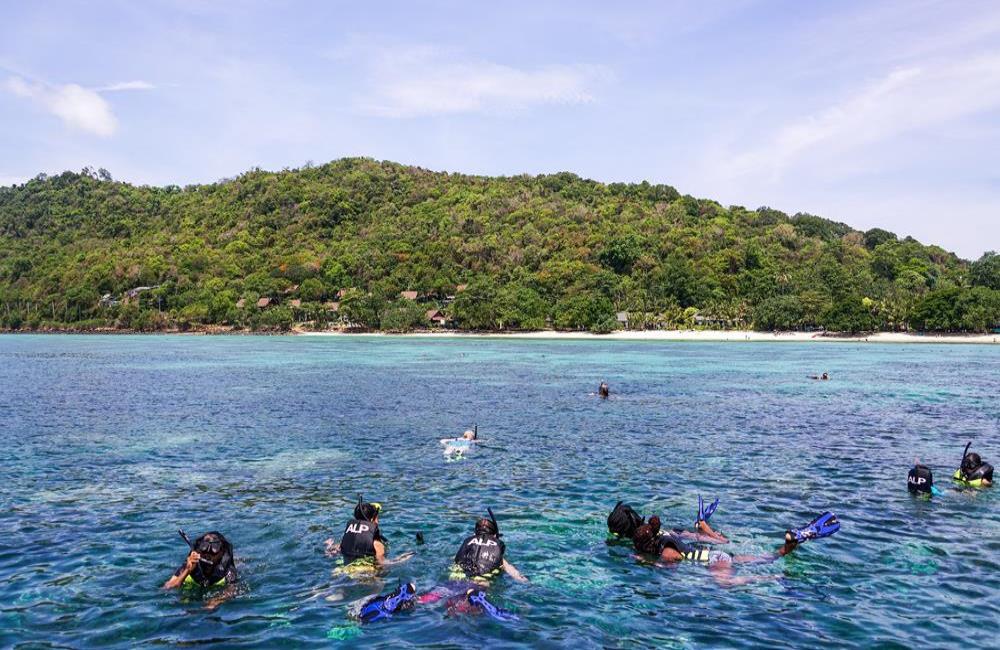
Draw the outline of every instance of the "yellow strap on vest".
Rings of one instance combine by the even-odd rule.
[[[200,585],[194,580],[190,574],[185,577],[185,579],[182,584],[185,587],[199,587]],[[226,578],[224,577],[208,587],[220,587],[226,585]]]
[[[700,562],[707,562],[709,559],[709,549],[696,549],[696,550],[682,554],[685,560]]]

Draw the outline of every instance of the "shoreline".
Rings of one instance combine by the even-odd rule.
[[[777,342],[928,344],[953,344],[1000,345],[1000,334],[923,334],[881,332],[867,335],[849,336],[828,335],[816,332],[775,332],[700,330],[667,330],[619,331],[607,334],[595,334],[588,332],[567,332],[544,330],[532,332],[488,332],[422,331],[403,333],[325,331],[294,331],[293,335],[306,336],[364,336],[379,337],[392,336],[422,338],[466,338],[470,337],[502,339],[652,341],[725,342]]]
[[[394,337],[451,339],[472,338],[531,340],[652,341],[671,342],[712,342],[851,343],[975,345],[1000,345],[1000,334],[920,334],[896,332],[879,332],[866,335],[843,335],[818,332],[763,332],[747,330],[623,330],[605,334],[599,334],[583,331],[567,331],[545,330],[522,332],[463,331],[453,330],[420,330],[407,332],[355,331],[337,330],[317,331],[295,328],[289,331],[255,331],[219,328],[202,330],[194,329],[183,331],[154,331],[148,332],[122,329],[74,330],[0,331],[0,335],[150,336],[247,336],[360,337]]]

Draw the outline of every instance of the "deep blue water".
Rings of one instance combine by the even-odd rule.
[[[1000,520],[997,491],[958,491],[947,481],[969,439],[984,458],[1000,466],[1000,349],[990,346],[758,343],[695,343],[279,337],[0,336],[0,647],[122,647],[211,644],[215,647],[328,647],[332,645],[470,647],[632,647],[917,646],[993,645],[1000,622]],[[733,540],[729,553],[758,554],[778,546],[783,531],[828,508],[839,514],[844,529],[772,564],[738,567],[737,574],[784,577],[735,588],[720,588],[701,564],[665,569],[639,563],[626,548],[605,545],[605,517],[619,498],[673,526],[691,526],[699,493],[723,500],[711,523]],[[441,606],[422,607],[387,623],[360,627],[348,617],[349,604],[411,578],[421,592],[445,581],[456,547],[488,505],[497,512],[512,562],[533,580],[528,586],[501,579],[492,590],[494,600],[523,620],[506,626],[481,617],[448,616]],[[186,554],[178,527],[194,534],[218,528],[234,542],[243,579],[239,597],[209,612],[197,598],[158,589]],[[335,573],[321,543],[340,535],[358,492],[385,504],[382,521],[392,554],[416,550],[414,560],[388,570],[380,583],[355,584]],[[446,463],[438,441],[475,424],[489,446],[465,461]],[[932,467],[945,496],[928,501],[912,499],[905,490],[906,473],[916,455]],[[604,379],[614,394],[605,402],[591,394]],[[832,381],[812,382],[805,375],[826,370]]]

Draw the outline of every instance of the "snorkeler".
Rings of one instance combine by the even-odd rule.
[[[327,555],[342,554],[345,565],[363,564],[370,566],[388,566],[404,562],[413,556],[412,552],[403,554],[391,561],[386,558],[386,550],[389,541],[382,535],[379,525],[379,516],[383,505],[375,502],[367,503],[360,494],[354,510],[354,517],[349,521],[339,544],[335,544],[331,538],[325,541]]]
[[[963,455],[961,466],[953,475],[953,479],[965,485],[973,487],[991,487],[993,479],[993,468],[990,464],[983,462],[979,454],[968,451],[972,443],[971,441],[966,445]]]
[[[609,387],[607,382],[602,382],[599,387],[598,391],[598,395],[602,398],[609,398]]]
[[[427,592],[416,597],[416,601],[421,604],[430,604],[444,601],[449,612],[461,614],[474,613],[484,613],[502,620],[506,613],[488,603],[484,591],[493,579],[505,572],[520,583],[529,583],[528,579],[505,558],[506,547],[492,511],[488,508],[489,518],[481,518],[476,522],[473,535],[465,539],[455,555],[448,582],[437,586]],[[384,606],[376,604],[377,598],[369,602],[376,609]],[[393,605],[398,601],[388,601],[388,605]],[[396,591],[388,596],[398,596]]]
[[[925,495],[928,497],[942,494],[941,490],[934,485],[932,472],[930,468],[920,463],[918,458],[913,468],[908,472],[907,481],[907,486],[908,490],[911,494],[920,496]]]
[[[466,538],[454,557],[453,578],[469,580],[479,583],[484,583],[504,572],[519,582],[525,583],[529,581],[504,557],[506,548],[492,510],[488,509],[489,518],[481,518],[476,522],[473,535]]]
[[[695,546],[685,542],[678,536],[660,533],[660,519],[655,516],[650,518],[649,522],[638,528],[633,535],[634,548],[641,554],[655,556],[658,561],[672,563],[686,560],[706,563],[717,581],[724,586],[734,586],[771,578],[766,576],[733,577],[731,568],[736,564],[771,562],[788,554],[804,541],[826,537],[836,533],[840,528],[840,524],[835,515],[825,512],[804,528],[786,531],[783,545],[773,553],[757,556],[733,556],[723,552]]]
[[[220,532],[214,531],[206,533],[192,542],[183,531],[178,531],[189,547],[190,551],[184,563],[163,585],[163,589],[173,589],[178,587],[207,589],[212,588],[224,588],[222,593],[208,601],[207,608],[212,609],[235,595],[236,591],[237,572],[232,546]]]
[[[444,454],[448,460],[457,460],[463,458],[465,454],[471,451],[473,444],[478,442],[478,425],[474,425],[474,429],[465,431],[460,438],[443,439],[439,441],[445,447]]]
[[[613,544],[632,540],[636,530],[645,523],[645,518],[640,515],[629,505],[619,501],[608,517],[607,523],[610,536],[607,544]],[[681,538],[700,542],[724,544],[729,541],[725,536],[713,530],[707,522],[718,507],[719,498],[707,506],[699,495],[698,511],[693,532],[680,529],[673,529],[669,534]]]
[[[829,376],[827,372],[824,372],[820,375],[812,375],[811,374],[810,379],[817,380],[829,380]]]

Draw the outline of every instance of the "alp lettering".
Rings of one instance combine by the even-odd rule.
[[[352,524],[354,523],[348,525],[347,532],[357,534],[363,533],[369,531],[370,527],[364,524]]]
[[[921,485],[927,482],[927,479],[920,477],[909,476],[908,479],[908,483],[917,485]]]
[[[473,538],[470,542],[471,545],[486,547],[497,547],[498,545],[496,541],[490,540],[481,540],[478,538]]]

